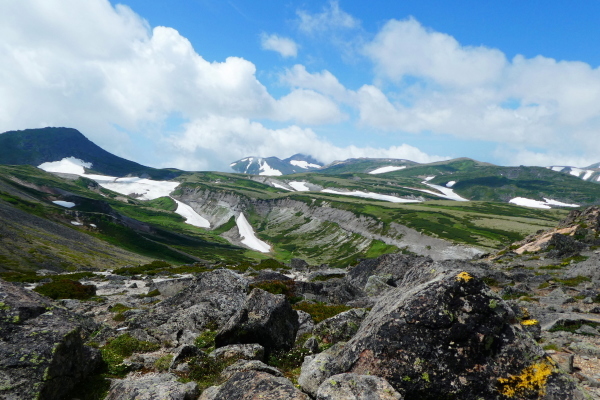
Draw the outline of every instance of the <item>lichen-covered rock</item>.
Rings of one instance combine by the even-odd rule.
[[[299,325],[298,332],[297,330],[296,341],[303,335],[312,333],[312,331],[315,325],[311,315],[303,311],[297,310]]]
[[[432,258],[399,254],[386,254],[374,259],[369,259],[362,261],[355,267],[348,272],[347,279],[351,284],[363,290],[370,276],[375,275],[388,277],[387,284],[394,284],[401,281],[407,271],[414,267],[424,269],[428,269],[433,262]]]
[[[182,383],[177,381],[177,376],[169,373],[143,375],[140,377],[125,379],[116,379],[112,380],[109,392],[105,400],[193,400],[197,398],[198,394],[198,388],[195,382]]]
[[[242,372],[236,372],[230,379],[220,386],[209,388],[202,393],[199,400],[251,400],[266,399],[289,400],[311,400],[308,396],[297,389],[294,386],[289,380],[281,377],[276,377],[268,373],[256,371],[244,371]]]
[[[138,314],[126,321],[132,335],[141,340],[151,340],[161,343],[167,341],[177,345],[188,344],[192,345],[194,337],[211,325],[222,326],[241,308],[245,301],[248,288],[248,281],[243,277],[230,270],[220,269],[200,274],[194,284],[173,296],[157,304],[149,310]]]
[[[369,296],[379,296],[393,288],[388,282],[392,281],[392,275],[388,274],[384,275],[372,275],[368,278],[367,282],[364,287],[365,293]]]
[[[276,368],[268,365],[258,360],[238,360],[233,364],[225,368],[221,373],[221,377],[225,380],[231,378],[234,374],[238,372],[251,371],[256,371],[268,373],[274,376],[279,377],[283,377],[283,374]]]
[[[339,362],[339,358],[344,348],[344,343],[338,343],[323,352],[313,356],[306,356],[301,368],[301,373],[298,379],[298,382],[304,391],[314,397],[317,392],[319,387],[326,378],[344,372]]]
[[[325,320],[316,325],[313,329],[313,334],[321,343],[335,343],[349,340],[358,330],[362,322],[368,313],[368,310],[361,308],[356,308],[343,312]]]
[[[189,287],[193,284],[195,279],[191,277],[181,277],[183,278],[178,278],[159,280],[154,281],[155,288],[160,292],[161,296],[165,297],[165,298],[173,296],[185,289]]]
[[[252,344],[235,344],[229,345],[215,349],[209,356],[220,361],[226,361],[243,359],[248,360],[264,360],[264,355],[265,351],[263,346],[254,343]]]
[[[222,347],[231,344],[240,344],[257,343],[263,346],[267,355],[274,351],[282,350],[287,351],[293,346],[299,325],[298,316],[284,295],[274,295],[256,287],[248,296],[245,303],[218,332],[215,339],[216,347]]]
[[[357,334],[329,358],[320,376],[313,375],[309,387],[303,377],[320,367],[314,365],[320,355],[303,367],[299,382],[308,393],[314,394],[315,378],[321,379],[317,386],[330,376],[344,372],[375,375],[384,378],[400,393],[407,398],[430,399],[503,399],[512,397],[523,399],[577,399],[581,395],[572,382],[559,372],[555,364],[522,328],[510,307],[496,295],[480,280],[457,270],[446,272],[416,287],[400,287],[383,296],[363,322]]]
[[[34,292],[0,280],[0,398],[8,400],[26,400],[30,399],[49,400],[61,400],[81,380],[93,372],[99,366],[100,358],[98,351],[84,345],[83,340],[96,326],[93,322],[66,310],[55,307],[50,301]]]
[[[403,398],[386,380],[380,377],[349,373],[331,376],[322,383],[317,392],[316,400],[402,400]]]

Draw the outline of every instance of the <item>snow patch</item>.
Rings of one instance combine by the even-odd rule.
[[[593,170],[587,170],[586,169],[585,174],[582,178],[583,180],[587,180],[591,177],[594,172]]]
[[[167,181],[158,181],[135,177],[120,178],[95,176],[94,178],[90,177],[90,179],[94,179],[103,187],[121,194],[128,195],[144,200],[152,200],[161,197],[167,196],[179,186],[179,182]]]
[[[59,161],[42,163],[37,167],[47,172],[64,173],[68,173],[72,174],[83,175],[85,172],[84,168],[92,168],[93,164],[74,157],[66,157]]]
[[[282,172],[269,166],[267,162],[263,160],[261,164],[259,160],[259,171],[260,169],[259,175],[268,176],[279,176],[283,175]]]
[[[68,157],[58,161],[41,164],[37,167],[48,172],[70,173],[94,180],[101,186],[105,188],[124,195],[130,195],[141,200],[152,200],[161,197],[168,196],[179,184],[179,182],[169,181],[158,181],[136,177],[119,178],[110,176],[94,174],[85,174],[84,168],[91,168],[92,164],[73,157]]]
[[[290,186],[297,191],[310,191],[310,190],[306,185],[307,183],[305,182],[295,181],[287,183],[290,185],[288,186]]]
[[[96,228],[97,228],[97,225],[93,224],[90,224],[91,227]]]
[[[308,163],[307,161],[299,160],[292,160],[291,159],[290,164],[304,169],[313,168],[321,168],[321,166],[316,164]]]
[[[376,193],[355,191],[351,192],[340,192],[335,190],[329,189],[325,189],[320,192],[324,193],[328,193],[340,195],[352,196],[357,197],[374,199],[387,201],[397,203],[410,203],[421,202],[418,200],[401,198],[389,195],[385,195]]]
[[[279,184],[275,182],[271,182],[271,183],[273,186],[274,187],[288,191],[292,191],[292,190]]]
[[[367,173],[370,174],[379,174],[396,171],[399,170],[406,168],[406,166],[384,166],[386,167],[381,167]]]
[[[570,204],[557,201],[552,199],[544,198],[546,204],[551,205],[566,207],[580,207],[579,205],[575,204]]]
[[[533,208],[549,209],[553,207],[550,206],[573,207],[580,207],[576,204],[569,204],[557,201],[552,199],[544,198],[544,202],[540,201],[521,197],[517,197],[510,200],[509,202],[517,205],[522,206]]]
[[[435,176],[429,176],[424,179],[425,181],[429,181],[435,178]]]
[[[456,181],[449,181],[445,186],[449,188],[453,187],[456,183]]]
[[[566,167],[562,166],[553,166],[550,168],[554,171],[559,172],[563,171]]]
[[[236,224],[238,228],[239,233],[242,238],[241,242],[247,246],[251,248],[260,252],[267,253],[270,251],[270,246],[263,241],[257,238],[252,227],[249,223],[242,212],[240,214],[236,220]]]
[[[67,208],[71,208],[75,206],[76,204],[72,202],[63,201],[57,200],[59,201],[52,201],[52,203],[53,203],[60,206]]]
[[[204,228],[210,228],[210,222],[206,219],[198,214],[192,207],[173,198],[172,198],[177,204],[177,208],[175,212],[185,218],[186,218],[186,223],[197,227]]]
[[[83,223],[76,221],[71,221],[71,224],[77,226],[82,226],[83,224]]]
[[[432,179],[435,177],[430,177],[421,183],[424,184],[432,188],[437,190],[439,192],[436,192],[424,189],[411,188],[405,187],[407,189],[413,190],[417,190],[422,192],[427,193],[443,198],[456,201],[470,201],[467,199],[462,197],[455,193],[452,189],[442,186],[428,183],[427,181]]]
[[[569,173],[574,176],[578,177],[585,171],[583,170],[578,168],[572,167]]]

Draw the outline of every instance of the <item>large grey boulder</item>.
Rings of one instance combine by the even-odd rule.
[[[238,360],[233,364],[225,368],[221,373],[221,378],[225,380],[231,378],[234,374],[238,372],[253,371],[265,372],[277,377],[283,377],[283,373],[276,368],[268,365],[258,360]]]
[[[404,398],[384,379],[376,376],[362,375],[348,373],[344,374],[335,375],[327,379],[319,388],[316,396],[316,400],[401,400]]]
[[[138,314],[126,321],[132,335],[142,340],[151,340],[161,343],[168,341],[174,345],[193,344],[194,337],[209,327],[215,326],[219,327],[224,325],[244,304],[248,287],[248,281],[240,275],[226,269],[220,269],[200,274],[194,284],[171,297],[157,304],[149,310]]]
[[[109,392],[105,400],[196,400],[199,391],[196,383],[192,382],[184,383],[178,382],[178,377],[170,373],[156,374],[142,375],[141,377],[126,379],[116,379],[112,380]]]
[[[190,277],[182,277],[178,278],[159,280],[154,280],[153,283],[155,287],[160,293],[165,298],[173,296],[187,288],[191,286],[194,282],[196,278]]]
[[[230,379],[220,386],[207,388],[202,394],[199,400],[249,400],[266,399],[289,400],[311,400],[308,396],[300,391],[287,379],[280,377],[276,377],[266,372],[252,371],[241,371],[232,375]]]
[[[61,400],[79,382],[94,371],[99,366],[100,356],[98,350],[83,345],[83,340],[96,326],[93,322],[66,310],[54,306],[52,302],[36,293],[7,282],[0,280],[0,398],[8,400],[38,399],[43,400]]]
[[[407,398],[430,399],[504,399],[507,395],[524,399],[579,399],[582,395],[575,385],[557,370],[554,364],[518,322],[512,309],[480,280],[459,270],[445,272],[415,287],[411,279],[406,287],[400,286],[382,297],[363,322],[356,335],[326,360],[319,360],[320,355],[303,366],[299,382],[306,391],[314,395],[317,387],[329,377],[344,372],[351,372],[362,375],[370,374],[384,378],[401,394]],[[318,361],[326,361],[317,376]],[[528,384],[532,376],[533,383]]]
[[[256,287],[248,296],[244,304],[239,309],[219,331],[216,336],[215,343],[217,348],[232,344],[243,344],[258,343],[264,347],[266,356],[275,351],[287,351],[293,346],[299,326],[298,315],[284,295],[274,295]]]
[[[320,342],[325,343],[336,343],[342,341],[348,341],[358,330],[362,322],[368,313],[368,310],[363,308],[356,308],[340,313],[317,324],[313,329],[313,335],[317,337]]]

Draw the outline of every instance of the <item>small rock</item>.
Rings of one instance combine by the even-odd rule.
[[[127,287],[133,289],[138,288],[138,287],[137,283],[134,282]]]
[[[584,342],[574,342],[569,345],[569,348],[575,352],[582,355],[587,355],[596,357],[600,356],[600,347]]]
[[[596,329],[588,325],[585,324],[575,331],[575,332],[579,334],[584,334],[588,335],[599,336],[600,334]]]
[[[313,330],[313,335],[318,338],[321,342],[328,343],[336,343],[340,341],[347,341],[357,332],[362,322],[368,313],[367,309],[353,309],[346,311],[325,320],[316,325]]]
[[[600,307],[595,307],[591,309],[590,310],[589,312],[591,313],[600,314]]]
[[[558,365],[560,369],[567,373],[572,373],[574,370],[573,361],[574,363],[574,354],[570,353],[560,352],[553,352],[550,356]]]
[[[303,345],[303,347],[307,349],[312,353],[317,353],[319,348],[319,344],[318,340],[314,337],[310,337]]]
[[[306,334],[312,334],[313,329],[315,325],[311,315],[303,311],[297,310],[299,325],[298,331],[296,337],[296,341],[302,336]]]
[[[196,346],[186,345],[182,345],[177,349],[171,362],[169,368],[170,369],[176,368],[184,359],[191,357],[196,356],[202,352]]]

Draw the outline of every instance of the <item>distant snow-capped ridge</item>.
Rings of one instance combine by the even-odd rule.
[[[595,182],[600,182],[600,163],[591,165],[585,168],[581,168],[570,166],[551,166],[547,168],[557,172],[560,172],[572,175],[586,181]]]
[[[278,176],[304,172],[320,169],[324,165],[312,157],[301,154],[296,154],[284,160],[274,157],[246,157],[230,164],[230,166],[235,172],[253,175],[274,176]]]

